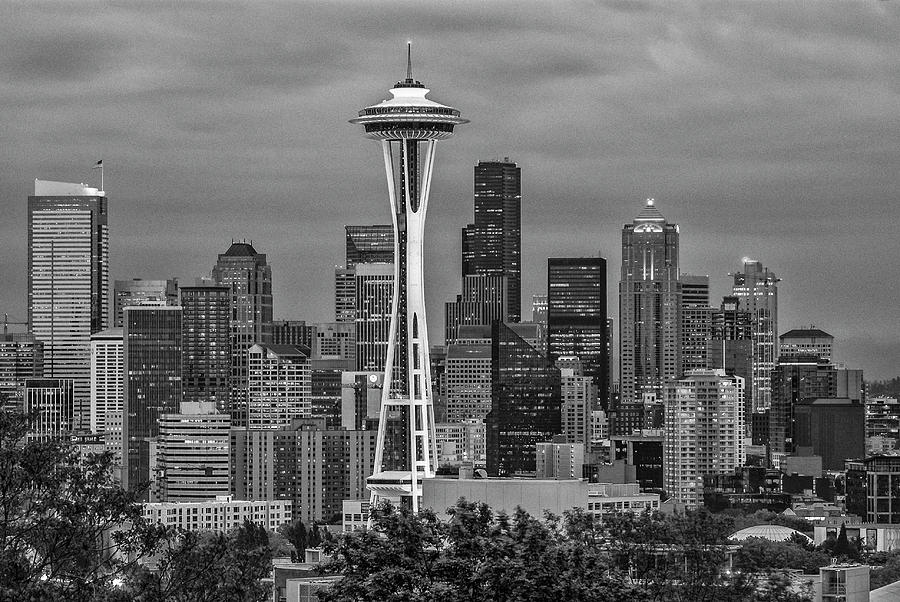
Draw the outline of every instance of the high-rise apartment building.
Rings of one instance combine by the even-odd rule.
[[[561,400],[562,432],[570,443],[590,444],[592,435],[591,424],[593,407],[596,396],[596,387],[592,378],[584,375],[581,360],[575,356],[559,358],[556,364],[561,373]]]
[[[648,199],[645,206],[632,223],[624,226],[622,234],[622,264],[619,288],[620,340],[620,398],[623,403],[640,402],[646,392],[661,398],[664,384],[681,376],[680,344],[681,340],[681,288],[679,268],[679,230],[677,225],[669,223],[656,207],[652,198]]]
[[[753,347],[753,377],[751,386],[754,411],[767,409],[771,404],[772,391],[771,374],[774,369],[778,358],[777,327],[777,283],[779,279],[759,262],[745,258],[742,272],[733,274],[734,280],[732,294],[738,297],[744,310],[750,312],[752,319]]]
[[[231,305],[232,315],[230,325],[231,347],[231,388],[230,401],[232,406],[243,405],[246,399],[247,377],[247,351],[255,343],[270,343],[272,339],[273,305],[272,286],[272,271],[265,254],[258,253],[251,243],[233,241],[228,250],[219,256],[212,273],[215,284],[230,287],[232,296]],[[233,415],[234,424],[240,423],[240,416]]]
[[[486,453],[487,473],[492,476],[508,476],[519,473],[533,473],[535,469],[535,444],[550,440],[562,431],[561,410],[560,370],[550,361],[504,323],[496,322],[492,326],[491,357],[491,410],[485,418],[486,432]]]
[[[122,419],[123,456],[122,484],[124,488],[135,490],[149,484],[156,486],[156,450],[159,432],[159,418],[165,414],[176,413],[182,400],[182,383],[183,337],[182,310],[181,306],[135,306],[124,308],[123,348],[124,366],[124,399]],[[145,490],[140,498],[146,502],[153,496]]]
[[[593,379],[602,409],[607,409],[610,378],[608,367],[606,260],[601,257],[582,258],[548,258],[548,309],[547,316],[549,360],[556,362],[562,357],[575,356],[580,359],[583,375]]]
[[[89,421],[90,383],[90,335],[109,327],[109,240],[107,199],[103,191],[80,184],[35,180],[34,195],[28,197],[28,321],[34,337],[44,344],[44,377],[71,380],[73,384],[74,428],[87,428]]]
[[[37,341],[31,333],[5,333],[0,336],[0,407],[10,411],[22,411],[24,406],[24,391],[26,379],[40,379],[43,375],[43,343]]]
[[[178,279],[156,280],[146,280],[138,278],[127,280],[115,280],[113,296],[113,328],[123,328],[124,307],[142,305],[146,304],[153,305],[178,305]]]
[[[238,420],[232,421],[235,426],[253,429],[273,429],[290,425],[292,420],[298,418],[309,418],[311,414],[311,377],[309,355],[309,349],[283,345],[267,345],[255,344],[248,350],[249,362],[248,391],[249,403],[246,412],[232,412],[232,416],[238,416]]]
[[[340,322],[354,322],[356,317],[356,266],[363,264],[394,264],[394,244],[393,225],[345,225],[345,266],[335,267],[335,321]]]
[[[710,305],[709,286],[709,277],[683,274],[681,280],[682,301],[681,306],[681,366],[683,374],[698,369],[706,369],[710,368],[707,355],[712,326],[711,316],[713,309]]]
[[[90,430],[95,433],[104,433],[107,428],[107,416],[114,413],[122,414],[124,394],[124,345],[122,328],[112,328],[92,334],[90,346]]]
[[[230,412],[232,350],[231,349],[232,288],[228,286],[200,286],[182,287],[180,293],[181,306],[183,310],[183,347],[182,376],[183,398],[184,402],[213,402],[218,412]]]
[[[161,414],[159,421],[158,461],[160,479],[160,500],[164,502],[181,502],[213,500],[218,496],[230,495],[230,415],[217,409],[215,401],[181,402],[177,413]]]
[[[666,386],[665,404],[664,488],[676,501],[695,508],[703,502],[703,475],[730,472],[743,465],[745,458],[742,410],[742,378],[725,376],[723,371],[709,370],[697,370]]]
[[[521,318],[521,168],[505,157],[504,161],[481,161],[474,167],[474,221],[462,230],[462,275],[505,276],[507,286],[505,320],[518,323]]]

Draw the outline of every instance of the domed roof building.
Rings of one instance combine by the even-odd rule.
[[[794,534],[801,536],[811,543],[813,542],[808,536],[799,531],[785,526],[766,524],[744,528],[734,533],[728,538],[731,539],[741,541],[751,538],[760,538],[775,542],[787,541]]]

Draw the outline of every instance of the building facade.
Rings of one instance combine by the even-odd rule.
[[[123,328],[124,322],[124,308],[130,306],[137,306],[146,304],[155,305],[178,305],[178,279],[156,280],[146,280],[138,278],[127,280],[115,280],[113,298],[113,328]]]
[[[24,404],[25,380],[30,379],[40,379],[43,375],[43,343],[36,340],[31,333],[5,333],[0,336],[0,406],[9,411],[23,411]]]
[[[158,463],[160,478],[160,500],[164,502],[188,502],[215,499],[220,496],[227,496],[230,492],[230,414],[218,410],[214,401],[201,402],[182,402],[178,413],[162,414],[159,420]]]
[[[122,484],[124,489],[139,490],[148,485],[155,491],[156,481],[157,446],[159,433],[159,419],[163,414],[177,413],[183,394],[181,378],[183,354],[182,335],[182,308],[178,306],[136,306],[124,308],[123,348],[124,366],[123,392],[124,396],[122,422],[123,454]],[[152,491],[144,490],[139,498],[148,502]]]
[[[34,421],[30,426],[27,436],[28,440],[43,441],[67,437],[72,434],[74,421],[74,381],[70,379],[42,378],[40,379],[26,379],[24,391],[24,412],[35,416]]]
[[[708,346],[712,332],[712,315],[713,309],[710,305],[709,284],[709,276],[688,275],[682,274],[681,279],[682,298],[681,309],[681,368],[683,373],[698,369],[709,369]]]
[[[681,288],[679,268],[679,230],[677,224],[670,224],[649,198],[645,206],[632,223],[624,226],[622,234],[622,267],[619,288],[620,340],[620,395],[622,403],[639,402],[646,392],[661,398],[664,384],[681,376]]]
[[[193,286],[181,288],[180,297],[183,314],[183,349],[182,374],[183,400],[189,402],[213,402],[219,412],[231,412],[231,342],[232,288],[224,286]]]
[[[73,384],[74,428],[88,428],[90,397],[90,335],[109,327],[109,250],[108,203],[104,192],[81,184],[35,180],[34,195],[28,197],[28,322],[34,337],[44,344],[44,377],[71,380]]]
[[[253,429],[271,429],[289,426],[294,419],[311,417],[311,374],[308,348],[285,345],[268,345],[254,344],[248,351],[248,389],[249,401],[246,413],[242,415],[232,412],[232,416],[239,415],[238,419],[232,422],[235,426]]]

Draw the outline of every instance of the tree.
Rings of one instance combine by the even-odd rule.
[[[741,542],[742,546],[735,556],[735,569],[757,573],[783,569],[799,569],[808,574],[817,574],[820,566],[827,566],[830,562],[829,554],[819,551],[811,550],[804,546],[789,541],[775,542],[760,538],[750,538]]]
[[[113,590],[112,584],[135,566],[115,552],[117,548],[141,558],[158,541],[158,532],[145,528],[135,492],[127,492],[111,483],[111,454],[89,455],[82,460],[73,446],[64,440],[25,441],[31,418],[12,412],[0,411],[0,600],[54,599],[91,600]],[[131,525],[131,529],[121,529],[120,525]]]
[[[843,558],[857,559],[859,556],[859,551],[858,547],[850,543],[846,531],[846,527],[845,523],[842,523],[839,534],[832,550],[832,552],[836,557]]]
[[[308,547],[308,535],[307,530],[302,520],[299,519],[291,523],[286,523],[278,528],[278,532],[286,538],[293,546],[295,550],[297,558],[302,558],[306,548]]]

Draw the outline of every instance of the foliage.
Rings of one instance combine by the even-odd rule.
[[[67,441],[26,441],[30,418],[17,413],[0,411],[0,602],[28,600],[66,600],[115,602],[133,600],[142,602],[223,600],[247,602],[267,599],[269,587],[260,581],[270,573],[272,552],[264,529],[248,522],[229,535],[180,531],[146,523],[136,500],[140,492],[126,492],[111,481],[111,454],[80,456]],[[142,564],[152,560],[158,570],[152,571]]]
[[[876,589],[900,580],[900,552],[890,552],[888,553],[879,553],[880,557],[876,559],[870,558],[870,564],[874,561],[879,562],[884,565],[873,569],[870,574],[870,589]]]
[[[442,522],[430,510],[414,515],[407,509],[382,505],[373,509],[373,529],[344,535],[327,547],[334,554],[328,569],[344,576],[330,590],[318,594],[321,600],[335,602],[354,600],[534,601],[543,600],[599,601],[604,600],[689,600],[694,601],[745,600],[753,594],[754,583],[750,576],[723,570],[727,556],[723,547],[732,522],[702,511],[670,516],[658,514],[619,514],[602,522],[578,509],[560,517],[547,514],[541,521],[518,509],[513,515],[495,514],[484,504],[461,501],[447,511],[450,519]]]
[[[855,560],[860,557],[859,542],[850,543],[846,531],[846,526],[843,522],[838,536],[831,551],[834,556],[843,559],[848,559]]]
[[[784,526],[805,533],[812,533],[814,528],[811,522],[801,517],[793,516],[788,516],[767,510],[759,510],[751,514],[747,514],[737,509],[731,509],[721,512],[720,514],[733,517],[735,531],[754,526],[765,524],[770,524]]]
[[[799,569],[808,574],[817,574],[819,567],[829,565],[830,557],[826,552],[811,550],[807,547],[790,541],[774,542],[761,538],[750,538],[741,542],[742,547],[735,557],[735,568],[750,572],[761,572],[776,568],[783,569]]]

